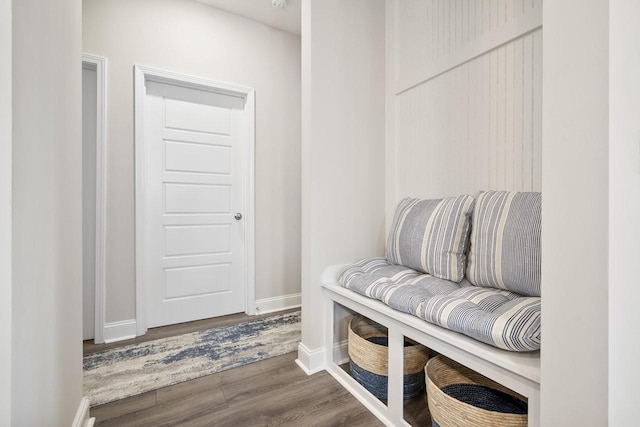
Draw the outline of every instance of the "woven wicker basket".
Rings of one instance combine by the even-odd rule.
[[[462,365],[443,356],[437,356],[428,361],[425,369],[426,373],[427,398],[429,409],[435,426],[446,427],[520,427],[527,426],[527,415],[489,411],[463,402],[454,398],[442,391],[443,387],[450,386],[454,384],[470,384],[484,386],[526,402],[526,398]]]
[[[354,316],[349,323],[348,342],[348,351],[350,358],[351,375],[361,384],[375,396],[383,400],[387,399],[388,369],[388,348],[386,344],[387,332],[385,328],[361,316]],[[406,338],[404,350],[404,398],[408,399],[421,393],[425,388],[424,375],[424,367],[428,359],[428,349],[421,345]]]

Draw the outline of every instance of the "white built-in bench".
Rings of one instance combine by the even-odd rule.
[[[414,315],[399,311],[380,301],[350,290],[337,282],[341,265],[326,268],[322,278],[325,307],[325,353],[327,357],[326,370],[385,424],[391,426],[410,425],[404,420],[403,397],[403,357],[404,337],[410,338],[439,353],[464,365],[528,398],[529,427],[539,427],[540,405],[540,351],[509,351],[487,344],[465,335],[428,322]],[[388,328],[389,362],[388,400],[386,405],[370,393],[339,366],[346,362],[348,356],[339,348],[344,348],[344,333],[345,319],[351,313],[358,313]]]

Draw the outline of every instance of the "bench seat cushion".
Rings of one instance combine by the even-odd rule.
[[[357,293],[380,301],[399,311],[413,315],[444,328],[464,334],[482,342],[508,351],[533,351],[540,349],[540,317],[541,301],[539,297],[524,297],[511,291],[473,286],[466,279],[458,283],[434,277],[401,265],[393,265],[388,263],[385,258],[368,258],[343,268],[338,275],[339,284]]]

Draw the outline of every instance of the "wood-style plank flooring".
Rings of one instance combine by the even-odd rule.
[[[203,377],[92,408],[91,416],[96,418],[97,426],[235,426],[382,426],[380,422],[327,373],[323,372],[308,377],[295,363],[295,352]],[[238,323],[249,318],[244,315],[235,315],[150,330],[144,337],[108,345],[96,345],[85,341],[85,354],[109,348],[225,325]]]

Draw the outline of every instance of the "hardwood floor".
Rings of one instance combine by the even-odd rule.
[[[96,407],[91,409],[91,416],[96,418],[96,425],[102,426],[235,426],[382,426],[380,422],[327,373],[323,372],[308,377],[295,363],[295,352],[221,372]],[[245,315],[234,315],[151,330],[144,337],[107,345],[96,345],[86,341],[84,347],[85,354],[109,348],[225,325],[238,323],[249,318]]]
[[[383,425],[330,376],[323,372],[308,377],[294,364],[295,352],[160,389],[90,409],[92,417],[96,417],[96,426],[172,426],[176,425],[193,426],[376,426]]]

